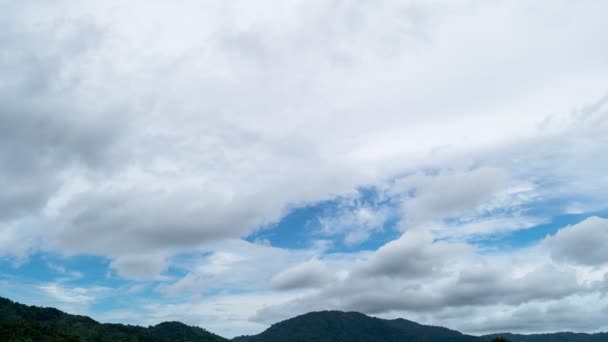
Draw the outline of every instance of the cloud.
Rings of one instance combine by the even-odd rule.
[[[67,20],[63,22],[41,22],[37,29],[29,29],[24,22],[20,24],[9,22],[0,35],[3,51],[7,51],[0,62],[0,74],[2,78],[0,97],[0,184],[4,190],[0,196],[0,220],[12,220],[28,216],[42,208],[64,181],[66,171],[79,166],[101,167],[108,160],[112,145],[121,133],[121,126],[108,121],[102,116],[112,109],[97,101],[88,103],[86,98],[75,99],[77,85],[75,81],[64,79],[71,70],[83,64],[89,52],[96,47],[100,35],[95,24],[85,20]],[[45,34],[48,39],[41,39],[41,34]]]
[[[589,328],[574,316],[555,314],[560,305],[590,302],[606,272],[602,218],[591,219],[548,237],[539,250],[503,250],[499,243],[482,250],[474,243],[549,222],[569,208],[582,215],[605,210],[608,182],[605,176],[608,122],[606,89],[608,49],[591,38],[605,33],[607,4],[602,2],[417,2],[336,2],[296,0],[292,2],[184,1],[177,5],[159,2],[110,0],[93,2],[2,2],[0,13],[0,188],[0,255],[24,259],[35,253],[102,256],[122,279],[149,280],[158,301],[197,297],[195,304],[147,306],[149,322],[179,313],[192,323],[206,325],[205,320],[232,332],[263,327],[247,318],[269,321],[303,310],[337,308],[381,314],[402,313],[428,321],[445,317],[465,327],[463,311],[489,320],[474,320],[468,328],[514,326],[537,329],[543,325],[538,319],[527,326],[516,315],[551,314],[566,326]],[[239,240],[263,229],[270,229],[294,209],[356,198],[321,217],[321,229],[311,232],[311,239],[342,240],[353,253],[332,253],[332,249],[288,250]],[[376,250],[361,250],[391,219],[401,219],[402,236]],[[44,283],[42,290],[65,299],[93,296]],[[375,188],[391,203],[367,202],[359,197],[361,188]],[[213,313],[203,317],[211,302]]]
[[[337,208],[331,206],[326,213],[317,217],[320,233],[323,237],[342,237],[344,244],[351,246],[355,246],[366,241],[372,237],[374,233],[382,231],[386,222],[392,217],[396,216],[395,209],[386,203],[381,202],[386,200],[382,194],[377,194],[371,195],[371,199],[364,199],[360,192],[355,198],[341,198],[337,199]]]
[[[324,263],[316,259],[313,259],[283,271],[272,278],[271,283],[271,288],[278,290],[288,290],[310,288],[318,288],[330,282],[334,278]]]
[[[62,302],[76,304],[86,304],[91,302],[95,299],[93,296],[89,295],[89,291],[87,289],[79,287],[73,288],[66,288],[61,286],[57,284],[51,283],[52,284],[41,285],[39,288],[55,299]]]
[[[163,272],[167,267],[166,255],[135,254],[137,255],[127,255],[118,257],[111,262],[110,267],[116,270],[120,276],[129,279],[152,279]]]
[[[581,265],[594,266],[599,266],[608,263],[608,252],[605,247],[608,242],[608,220],[598,217],[590,217],[579,223],[571,226],[564,227],[555,234],[546,238],[543,243],[550,251],[553,259],[566,261]]]
[[[471,211],[484,202],[491,199],[494,195],[505,187],[508,179],[507,173],[503,170],[491,168],[482,168],[466,172],[447,172],[434,176],[418,176],[404,179],[398,186],[405,190],[414,192],[413,198],[406,201],[403,206],[406,213],[411,221],[423,221],[433,219],[442,219],[461,215]]]
[[[444,148],[468,152],[516,141],[530,133],[549,114],[596,97],[598,83],[606,78],[597,67],[606,51],[576,38],[596,32],[600,9],[575,5],[566,10],[554,7],[540,23],[529,8],[515,5],[478,6],[474,11],[454,5],[417,4],[355,5],[300,2],[283,6],[284,16],[274,16],[244,2],[211,5],[203,11],[195,1],[178,6],[125,4],[97,3],[44,5],[44,12],[30,4],[8,6],[3,13],[2,51],[11,51],[0,68],[3,77],[2,138],[2,181],[5,187],[1,216],[7,221],[26,217],[45,229],[39,232],[18,223],[45,244],[36,248],[72,253],[92,253],[115,258],[137,251],[144,253],[176,253],[226,238],[243,237],[262,226],[278,221],[295,205],[304,205],[349,194],[362,185],[377,184],[424,164]],[[424,218],[436,211],[451,215],[485,199],[502,177],[490,168],[481,168],[470,176],[447,175],[441,197],[434,191],[423,192],[408,205]],[[557,33],[547,23],[560,17],[561,13],[576,13],[587,18],[582,26],[560,26]],[[482,186],[461,196],[457,185],[476,179]],[[346,237],[351,244],[364,240],[368,229],[358,230]],[[527,24],[510,29],[506,38],[504,28],[515,17]],[[76,180],[85,185],[76,192],[67,191]],[[48,203],[55,203],[51,217],[44,213]],[[497,18],[489,25],[478,18]],[[568,87],[544,86],[565,83]],[[523,81],[533,77],[535,84]]]
[[[607,304],[605,298],[594,294],[584,294],[561,300],[542,302],[535,301],[512,307],[492,307],[485,310],[469,313],[479,318],[472,321],[459,322],[462,320],[454,317],[453,322],[458,321],[461,330],[476,334],[482,334],[502,332],[534,333],[543,332],[555,332],[572,331],[576,332],[587,331],[599,332],[605,330],[605,326],[590,323],[603,316]]]
[[[352,260],[344,277],[337,278],[313,292],[303,293],[297,298],[280,304],[259,309],[253,319],[257,321],[269,323],[308,311],[328,309],[350,310],[390,317],[403,316],[428,322],[445,324],[454,318],[462,317],[462,310],[483,310],[498,307],[510,310],[529,303],[545,303],[567,301],[574,296],[600,295],[603,282],[601,277],[607,270],[585,276],[586,272],[563,264],[554,264],[544,248],[538,247],[509,253],[483,254],[466,244],[446,241],[434,241],[428,231],[413,231],[405,233],[399,240],[389,242],[373,253],[358,261]],[[470,312],[471,317],[478,317],[476,313]],[[448,312],[454,312],[454,317],[449,316]],[[464,323],[458,320],[456,326]]]
[[[436,271],[441,267],[443,263],[448,261],[448,255],[455,258],[472,252],[472,248],[464,244],[437,242],[433,242],[433,237],[425,232],[413,231],[404,234],[398,239],[390,242],[378,249],[368,261],[359,266],[357,271],[364,277],[374,277],[381,276],[414,279],[429,275]]]
[[[209,249],[200,251],[186,260],[182,260],[178,257],[170,263],[186,274],[176,280],[167,281],[157,287],[159,292],[170,295],[193,294],[204,294],[211,290],[220,288],[224,291],[263,291],[268,290],[268,286],[271,281],[278,273],[295,266],[304,264],[308,261],[313,260],[318,254],[318,250],[307,250],[293,251],[270,246],[257,244],[239,240],[228,240],[214,245]],[[312,268],[318,271],[319,267],[313,263]]]

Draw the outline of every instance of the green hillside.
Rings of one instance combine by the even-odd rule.
[[[608,333],[586,334],[582,333],[562,332],[557,333],[524,335],[507,333],[499,334],[508,339],[509,342],[608,342]],[[481,338],[485,342],[490,342],[492,338],[499,335],[488,335]]]
[[[608,342],[608,333],[591,334],[565,333],[527,335],[508,334],[490,335],[480,337],[462,334],[456,331],[441,327],[423,325],[403,319],[386,320],[368,316],[357,312],[324,311],[308,313],[277,323],[258,335],[237,337],[231,340],[235,342],[477,342],[506,341],[501,336],[510,342]],[[187,325],[179,322],[164,322],[154,326],[147,327],[118,324],[102,324],[88,317],[68,314],[56,309],[23,305],[0,297],[0,342],[225,342],[229,340],[211,333],[204,329]]]
[[[288,341],[299,342],[328,342],[332,341],[351,342],[383,342],[394,341],[431,342],[435,341],[458,342],[480,341],[477,337],[464,335],[458,332],[445,328],[421,325],[404,319],[386,320],[367,316],[363,314],[354,312],[325,311],[305,314],[276,324],[259,335],[235,338],[236,342],[284,342]]]
[[[97,342],[183,342],[218,342],[227,340],[198,327],[192,327],[178,322],[168,322],[146,328],[137,326],[118,324],[102,324],[88,317],[68,314],[56,309],[31,306],[16,303],[0,297],[0,341],[20,342],[25,341],[74,341]]]

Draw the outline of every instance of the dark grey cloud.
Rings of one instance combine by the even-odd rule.
[[[591,266],[599,266],[608,263],[608,250],[605,248],[608,243],[608,220],[598,217],[590,217],[579,223],[574,225],[565,227],[561,229],[555,234],[546,238],[543,242],[550,250],[552,257],[558,260],[571,262],[577,264]]]
[[[391,281],[357,277],[351,277],[342,282],[335,283],[318,293],[300,298],[281,305],[268,307],[260,310],[252,319],[259,321],[269,322],[303,312],[327,308],[358,311],[370,314],[384,314],[392,312],[414,313],[418,315],[425,314],[432,317],[445,310],[474,307],[478,308],[499,306],[514,307],[531,302],[543,302],[567,298],[573,295],[592,293],[596,290],[593,286],[579,283],[574,272],[564,271],[549,267],[541,267],[521,276],[508,273],[494,272],[489,267],[474,273],[464,271],[455,277],[451,276],[438,277],[427,281],[407,282],[396,280]]]
[[[546,304],[532,303],[516,307],[511,310],[506,310],[500,313],[489,311],[485,313],[483,318],[473,322],[469,321],[456,323],[461,330],[476,334],[483,334],[500,332],[539,333],[571,331],[578,332],[593,332],[604,331],[605,326],[599,329],[597,322],[601,322],[607,307],[600,307],[599,311],[597,307],[588,302],[598,301],[599,297],[593,296],[585,298],[576,298],[576,301],[557,301]],[[586,305],[580,305],[582,301]]]
[[[205,242],[242,234],[262,224],[257,214],[259,209],[254,206],[256,200],[245,196],[232,199],[222,198],[221,194],[204,194],[204,189],[199,193],[191,193],[190,189],[173,188],[169,190],[147,191],[141,189],[103,190],[92,190],[80,196],[76,196],[69,204],[70,212],[60,218],[56,232],[57,244],[65,249],[80,252],[93,251],[97,253],[129,253],[135,251],[149,251],[195,247]]]
[[[350,310],[356,310],[376,314],[394,311],[433,312],[450,307],[485,306],[502,304],[515,305],[535,300],[560,299],[579,292],[585,288],[578,283],[575,273],[549,268],[542,268],[534,270],[522,276],[518,276],[508,273],[494,272],[487,267],[474,272],[463,270],[457,277],[439,276],[432,280],[426,282],[422,280],[413,284],[400,283],[376,286],[370,285],[366,292],[358,288],[350,289],[347,284],[341,295],[336,291],[331,295],[338,295],[344,306]],[[351,279],[350,282],[371,282],[366,279]]]
[[[413,313],[430,317],[440,316],[442,312],[460,310],[468,308],[515,307],[533,302],[542,303],[563,300],[576,295],[592,295],[600,293],[601,283],[580,280],[576,270],[565,266],[531,260],[521,265],[520,269],[512,266],[513,261],[503,257],[478,255],[468,246],[453,242],[439,242],[428,239],[424,233],[408,232],[399,239],[388,243],[365,260],[355,264],[347,276],[324,285],[315,292],[280,305],[270,306],[262,309],[252,318],[257,321],[267,322],[312,310],[333,309],[358,311],[370,314],[385,314],[393,312]],[[529,257],[545,260],[541,255],[533,254]]]
[[[32,215],[39,211],[62,184],[71,168],[84,167],[101,168],[108,159],[111,146],[121,133],[122,124],[114,122],[109,108],[92,108],[75,95],[75,91],[78,81],[69,77],[70,69],[83,64],[83,59],[99,40],[101,32],[92,22],[85,20],[35,23],[17,20],[21,17],[10,18],[5,14],[0,16],[4,27],[0,35],[0,43],[3,53],[0,59],[0,74],[2,78],[0,85],[0,185],[3,189],[0,195],[0,220],[9,220]]]

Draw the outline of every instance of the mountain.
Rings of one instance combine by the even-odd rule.
[[[164,322],[154,326],[149,327],[148,330],[153,336],[161,338],[168,341],[193,342],[214,342],[227,341],[227,339],[213,334],[204,329],[186,325],[180,322]]]
[[[560,333],[542,334],[536,334],[526,335],[506,333],[482,336],[482,341],[487,342],[491,341],[492,338],[499,336],[505,337],[511,342],[604,342],[608,341],[608,333],[584,334],[586,333],[558,332]]]
[[[608,333],[588,334],[566,332],[547,334],[521,335],[508,333],[488,335],[480,337],[462,334],[456,331],[441,327],[423,325],[403,319],[386,320],[368,316],[357,312],[324,311],[308,313],[277,323],[258,335],[237,337],[232,340],[236,342],[360,342],[489,342],[498,337],[504,337],[510,342],[608,342]]]
[[[88,317],[68,314],[53,308],[45,308],[20,304],[0,297],[0,341],[15,342],[43,341],[62,342],[66,341],[73,342],[81,341],[92,342],[187,342],[222,342],[228,340],[197,327],[193,327],[177,322],[166,322],[146,328],[137,326],[118,324],[102,324]]]
[[[388,320],[367,316],[357,312],[324,311],[309,313],[277,323],[258,335],[235,337],[232,342],[440,342],[489,342],[499,336],[505,337],[511,342],[608,342],[608,333],[588,334],[572,333],[568,332],[548,334],[522,335],[505,333],[478,337],[441,327],[423,325],[403,319]],[[0,297],[0,342],[195,342],[226,342],[230,340],[211,333],[204,329],[187,325],[179,322],[164,322],[154,326],[145,327],[119,324],[103,324],[85,316],[67,314],[57,309],[23,305]]]
[[[309,313],[289,319],[273,325],[265,331],[256,336],[241,336],[232,340],[236,342],[326,342],[334,341],[347,342],[388,342],[393,341],[410,342],[432,342],[436,341],[449,342],[479,342],[479,338],[462,334],[446,328],[422,325],[404,319],[386,320],[367,316],[356,312],[324,311]]]

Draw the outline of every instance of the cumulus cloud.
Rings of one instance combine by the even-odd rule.
[[[199,255],[189,260],[174,260],[172,264],[187,273],[181,278],[161,284],[157,289],[162,293],[171,295],[190,294],[202,294],[213,289],[220,288],[226,291],[234,290],[245,291],[262,291],[268,289],[268,285],[277,274],[297,265],[313,260],[317,255],[319,251],[311,250],[291,251],[266,245],[262,245],[239,240],[228,240],[217,244],[208,250],[201,251],[204,255]],[[318,267],[313,264],[312,268]]]
[[[507,173],[503,170],[491,168],[482,168],[466,172],[448,172],[433,176],[418,176],[405,178],[398,186],[407,191],[413,192],[413,198],[405,202],[404,209],[411,221],[423,221],[431,219],[439,219],[452,217],[464,214],[473,210],[485,201],[490,200],[497,192],[505,187],[507,182]]]
[[[2,50],[11,52],[2,61],[3,91],[2,126],[2,179],[10,204],[2,206],[4,221],[20,216],[35,217],[45,232],[31,232],[50,236],[48,249],[99,254],[114,257],[136,250],[144,252],[191,249],[217,239],[243,237],[261,226],[278,220],[295,204],[312,203],[348,193],[362,185],[381,182],[419,164],[444,146],[470,151],[516,139],[514,132],[529,133],[548,114],[588,100],[598,91],[593,80],[604,81],[603,68],[593,68],[606,52],[576,38],[597,31],[601,9],[574,5],[566,11],[587,16],[584,25],[548,29],[564,9],[554,6],[541,23],[525,5],[481,6],[472,11],[460,6],[411,3],[385,6],[304,2],[282,5],[283,17],[271,15],[267,3],[253,9],[247,2],[219,3],[202,10],[197,2],[185,2],[180,6],[128,4],[109,2],[72,4],[63,1],[39,11],[31,2],[21,6],[4,4]],[[473,177],[458,179],[438,197],[433,189],[410,203],[420,215],[429,216],[435,209],[451,214],[467,202],[482,201],[501,176],[482,168],[476,178],[484,185],[460,198],[457,185]],[[586,85],[571,78],[571,74],[552,71],[581,66],[575,73],[586,80]],[[528,24],[510,28],[506,38],[504,28],[514,17]],[[48,203],[55,203],[53,216],[49,218],[41,210]],[[75,192],[67,191],[75,179],[86,185]],[[437,88],[437,84],[459,84],[458,90]],[[520,81],[525,74],[536,79],[535,85]],[[361,233],[348,237],[353,244],[365,237]],[[495,63],[475,63],[475,73],[468,72],[476,59]],[[538,84],[566,84],[570,87],[545,87]],[[478,19],[493,17],[491,25]],[[535,94],[534,102],[521,94]],[[500,82],[487,82],[488,76]],[[518,58],[523,50],[527,59]]]
[[[579,223],[574,225],[565,227],[558,231],[555,235],[547,237],[543,242],[550,250],[552,257],[558,260],[563,260],[577,264],[591,266],[599,266],[608,263],[608,252],[605,247],[608,243],[608,220],[598,217],[590,217]]]
[[[334,309],[351,310],[390,317],[399,315],[424,321],[445,324],[462,316],[462,310],[482,310],[499,307],[510,310],[529,303],[544,303],[568,301],[574,296],[600,295],[602,280],[596,275],[589,278],[581,277],[581,271],[563,264],[554,264],[541,247],[517,252],[485,255],[466,244],[446,241],[435,242],[425,230],[417,236],[409,232],[405,234],[398,240],[390,242],[362,260],[350,263],[347,275],[321,287],[316,292],[303,294],[297,298],[278,305],[261,308],[252,319],[269,323],[311,310]],[[471,317],[477,317],[476,313],[470,312]],[[469,332],[473,326],[467,326]]]
[[[179,5],[146,1],[59,2],[0,1],[0,223],[0,255],[24,258],[35,252],[104,256],[122,278],[159,280],[157,291],[164,295],[205,293],[215,289],[260,292],[244,297],[224,295],[214,303],[215,325],[236,332],[219,321],[224,303],[237,312],[239,325],[261,327],[246,320],[267,303],[257,316],[263,321],[306,309],[341,308],[389,315],[390,310],[439,317],[443,309],[486,316],[488,307],[504,309],[489,325],[517,314],[517,307],[530,305],[528,315],[556,312],[533,304],[570,300],[574,292],[589,295],[590,281],[603,277],[606,257],[601,248],[605,239],[603,218],[590,219],[547,238],[540,256],[533,253],[529,258],[487,256],[467,243],[473,238],[509,233],[547,222],[565,206],[583,214],[604,209],[608,184],[604,154],[608,145],[607,48],[593,39],[606,32],[605,2],[429,2],[412,1],[383,3],[310,1],[274,2],[181,1]],[[340,254],[306,250],[292,251],[238,240],[281,220],[291,209],[356,196],[361,187],[377,187],[390,196],[391,204],[403,203],[401,212],[377,203],[355,203],[321,217],[321,237],[338,238],[355,248],[378,232],[392,215],[401,215],[404,235],[376,250]],[[170,306],[166,313],[203,312],[209,301]],[[157,277],[167,269],[179,269],[184,276]],[[547,210],[529,210],[532,203],[549,203]],[[48,295],[62,295],[56,287],[43,285]],[[184,317],[203,326],[206,320]],[[468,301],[481,309],[467,308]]]
[[[449,261],[448,256],[457,258],[473,251],[471,247],[465,244],[438,242],[433,242],[433,236],[423,231],[412,231],[404,234],[398,239],[390,242],[378,249],[368,261],[360,265],[356,272],[360,272],[364,277],[373,277],[380,276],[415,279],[427,275],[431,274],[441,268],[443,264]]]
[[[56,22],[43,21],[38,23],[40,27],[33,29],[25,24],[9,20],[0,36],[4,53],[0,63],[0,74],[2,78],[0,97],[0,184],[4,190],[0,196],[0,219],[7,220],[30,216],[45,205],[65,180],[65,171],[78,166],[88,166],[101,167],[108,159],[112,145],[121,133],[121,126],[102,116],[113,110],[102,101],[87,102],[85,97],[81,99],[71,98],[77,94],[77,82],[68,78],[71,69],[83,66],[89,52],[96,47],[100,35],[93,23],[83,20]],[[42,39],[41,34],[46,34],[47,39]]]
[[[324,263],[316,259],[312,259],[304,263],[295,266],[289,269],[283,271],[272,278],[271,283],[272,288],[279,290],[287,290],[309,288],[318,288],[330,282],[333,278],[332,274]]]
[[[572,331],[576,332],[589,331],[597,332],[605,331],[606,326],[591,323],[600,320],[605,313],[607,303],[605,297],[594,294],[581,294],[565,299],[542,302],[534,301],[511,307],[494,306],[483,310],[475,310],[466,314],[479,318],[463,322],[455,316],[445,321],[452,322],[462,330],[475,334],[482,334],[502,332],[516,332],[526,334],[532,333]]]

